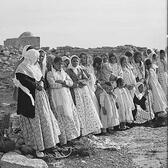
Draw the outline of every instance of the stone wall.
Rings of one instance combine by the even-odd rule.
[[[17,40],[19,39],[15,38],[9,38],[11,39],[6,39],[4,42],[4,46],[9,48],[12,47],[16,47],[17,43]]]
[[[22,48],[26,45],[32,45],[33,47],[40,48],[40,37],[25,37],[21,38],[16,38],[6,39],[4,42],[4,47],[10,48],[12,47],[17,48],[19,48],[17,49]]]

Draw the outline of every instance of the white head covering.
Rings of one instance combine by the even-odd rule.
[[[72,62],[73,57],[74,58],[78,58],[76,59],[80,60],[78,56],[76,55],[72,55],[70,58],[70,63],[68,67],[68,69],[72,69],[75,74],[77,75],[78,73],[78,69],[80,68],[79,64],[77,67],[73,67],[71,62]]]
[[[148,49],[146,50],[147,58],[152,60],[153,54],[156,54],[153,49]],[[151,50],[151,53],[149,54],[148,55],[147,50]]]
[[[35,64],[37,61],[39,57],[39,53],[38,51],[34,49],[30,49],[30,50],[23,52],[24,60],[18,67],[16,71],[16,73],[21,73],[26,75],[32,78],[34,78],[38,81],[40,81],[41,77],[42,77],[42,73],[38,65],[39,64]],[[30,94],[30,90],[21,84],[20,81],[15,78],[14,77],[13,81],[16,87],[18,87],[30,97],[33,107],[35,103],[34,104],[34,99],[31,93]]]
[[[38,51],[34,49],[31,49],[27,51],[24,56],[24,60],[18,67],[16,71],[16,73],[22,73],[30,77],[35,79],[36,81],[40,81],[41,77],[42,77],[42,73],[38,65],[39,64],[35,64],[37,61],[39,57],[39,53]]]
[[[69,60],[70,62],[70,58],[66,56],[63,56],[62,59],[62,61]]]
[[[23,48],[22,53],[22,57],[24,57],[27,51],[27,49],[32,45],[27,45]]]

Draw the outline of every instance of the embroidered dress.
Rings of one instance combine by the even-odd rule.
[[[85,72],[88,74],[88,79],[89,79],[87,83],[86,83],[90,92],[91,97],[96,109],[98,114],[99,114],[100,109],[99,106],[97,98],[95,94],[95,88],[96,78],[94,74],[94,72],[92,68],[88,66],[87,67],[81,66],[80,66],[84,71]]]
[[[150,68],[149,73],[149,81],[148,81],[152,91],[153,97],[153,109],[154,113],[162,111],[165,111],[167,107],[167,103],[166,96],[159,82],[158,83],[158,79],[156,73],[153,68]]]
[[[82,136],[88,135],[88,134],[96,132],[99,132],[102,127],[101,121],[100,120],[96,109],[91,97],[90,92],[87,85],[83,85],[82,87],[78,87],[74,88],[71,89],[71,93],[74,94],[75,102],[76,102],[76,106],[78,113],[80,121],[81,129]],[[78,83],[79,81],[84,79],[83,77],[83,73],[82,69],[78,68],[77,73],[77,75],[72,69],[68,69],[68,71],[67,72],[73,81],[74,83]]]
[[[30,118],[25,117],[21,115],[21,126],[22,132],[24,139],[25,144],[28,145],[32,146],[35,150],[43,151],[43,150],[48,148],[55,147],[58,142],[59,144],[59,140],[58,136],[60,135],[60,132],[58,124],[52,111],[51,110],[47,95],[45,91],[46,90],[38,91],[36,89],[35,98],[35,118],[32,119]]]
[[[116,101],[119,107],[118,110],[119,118],[120,122],[131,122],[135,119],[133,119],[132,110],[134,109],[134,105],[130,95],[127,92],[125,88],[116,88],[114,91],[115,94],[117,98],[116,97]]]
[[[65,81],[67,86],[71,86],[74,84],[73,83],[71,79],[66,72],[62,69],[61,71],[57,71],[53,68],[52,67],[52,71],[48,72],[47,77],[48,83],[49,81],[50,89],[51,100],[53,107],[55,116],[57,118],[61,133],[60,138],[60,139],[61,144],[66,144],[67,142],[80,136],[80,125],[78,117],[77,110],[72,99],[72,97],[69,88],[62,86],[63,85],[55,82],[58,80],[60,80]]]
[[[39,57],[39,52],[33,49],[30,49],[30,50],[26,52],[24,58],[23,62],[19,65],[16,71],[16,80],[19,88],[18,97],[17,113],[21,115],[21,128],[23,135],[24,140],[26,145],[30,145],[32,147],[37,151],[42,151],[47,148],[55,147],[57,143],[59,143],[58,135],[60,135],[60,131],[58,126],[57,121],[53,114],[52,110],[51,110],[47,95],[41,84],[42,74],[40,69],[37,63],[37,61]]]

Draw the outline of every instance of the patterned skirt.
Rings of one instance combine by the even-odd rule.
[[[87,135],[91,133],[100,132],[100,130],[102,127],[102,125],[98,114],[95,106],[92,100],[89,90],[87,86],[86,86],[82,88],[78,88],[74,89],[75,93],[75,97],[77,110],[79,115],[79,117],[81,128],[81,133],[83,136]]]
[[[44,90],[42,91],[36,91],[35,104],[35,118],[31,119],[32,118],[27,118],[23,116],[22,115],[20,120],[21,122],[21,127],[24,140],[25,144],[30,146],[36,150],[43,151],[43,150],[48,148],[55,147],[58,142],[59,144],[59,140],[58,136],[60,135],[60,132],[57,121],[50,107],[49,101],[47,95],[45,91]]]

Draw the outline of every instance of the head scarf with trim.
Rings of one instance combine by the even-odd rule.
[[[38,51],[34,49],[31,49],[27,51],[24,56],[24,60],[18,67],[16,71],[16,73],[21,73],[26,75],[30,77],[35,79],[36,81],[40,81],[41,77],[42,77],[42,73],[37,63],[37,62],[39,58],[39,53]]]
[[[73,67],[72,64],[72,60],[73,58],[77,58],[79,60],[81,59],[76,55],[72,55],[70,58],[70,63],[68,67],[68,69],[72,69],[75,74],[77,75],[78,73],[78,69],[80,69],[80,65],[78,63],[77,67]]]
[[[62,59],[62,61],[69,60],[70,63],[70,58],[66,56],[63,56]]]

